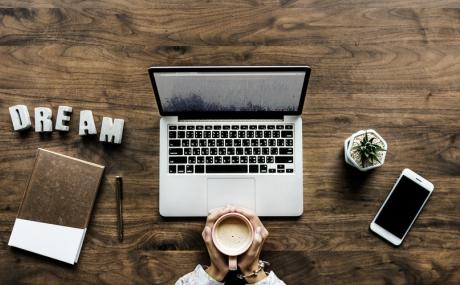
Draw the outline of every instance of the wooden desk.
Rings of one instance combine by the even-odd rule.
[[[272,262],[274,271],[289,284],[460,284],[460,31],[459,8],[440,9],[458,6],[454,1],[394,1],[398,9],[391,9],[382,1],[265,1],[214,1],[219,3],[197,3],[186,6],[175,0],[159,1],[86,1],[75,4],[35,4],[32,8],[27,1],[6,1],[2,5],[19,8],[0,9],[0,284],[172,284],[199,263],[207,263],[207,254],[201,239],[204,219],[162,219],[158,213],[158,134],[159,118],[147,73],[149,65],[214,65],[310,64],[313,71],[303,114],[304,143],[304,215],[298,219],[262,219],[270,233],[262,258]],[[106,172],[78,265],[72,267],[32,254],[9,248],[7,242],[32,166],[37,147],[46,148],[107,165]],[[368,232],[368,225],[401,171],[405,167],[412,168],[433,182],[436,188],[433,196],[401,248],[393,248]],[[354,131],[371,127],[377,129],[390,144],[385,166],[368,174],[360,174],[348,168],[343,161],[343,140]],[[39,106],[51,107],[56,115],[58,104],[74,107],[70,133],[62,135],[56,132],[49,136],[41,136],[31,131],[22,135],[13,132],[7,108],[15,104],[27,104],[30,111]],[[94,110],[98,131],[103,115],[126,119],[122,146],[104,146],[96,138],[79,138],[78,133],[78,112],[83,109]],[[114,175],[123,175],[125,185],[125,242],[117,243]]]

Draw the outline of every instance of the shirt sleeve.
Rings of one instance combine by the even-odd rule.
[[[176,285],[224,285],[224,283],[215,280],[211,277],[208,274],[203,268],[201,265],[197,265],[197,266],[194,271],[191,272],[185,275],[178,280],[175,284]],[[274,283],[272,284],[276,284],[278,283]]]
[[[266,278],[258,282],[250,284],[248,285],[286,285],[283,281],[278,278],[272,270]]]

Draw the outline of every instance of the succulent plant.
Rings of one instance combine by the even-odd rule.
[[[366,131],[364,136],[358,145],[354,146],[353,149],[359,153],[362,166],[363,167],[365,167],[365,163],[369,161],[372,166],[374,164],[374,160],[378,161],[380,164],[380,161],[378,157],[378,152],[385,151],[387,150],[383,148],[378,144],[373,141],[377,138],[371,136],[370,140]]]

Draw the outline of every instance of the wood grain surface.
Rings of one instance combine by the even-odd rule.
[[[201,237],[204,219],[164,219],[158,214],[158,187],[159,117],[146,70],[151,65],[245,65],[307,64],[312,67],[312,76],[303,113],[304,177],[304,215],[299,218],[268,218],[263,221],[270,233],[261,258],[271,261],[275,273],[288,284],[460,284],[460,4],[456,1],[390,1],[359,0],[225,1],[99,1],[6,1],[0,4],[0,65],[0,284],[172,284],[199,263],[206,264],[208,259]],[[7,246],[8,241],[38,146],[105,165],[106,170],[78,264],[70,266]],[[368,226],[402,169],[409,167],[433,182],[436,188],[430,201],[400,248],[393,248],[369,232]],[[390,148],[384,166],[367,174],[361,174],[347,167],[343,160],[343,140],[353,132],[363,128],[374,128],[386,139]],[[35,106],[52,107],[55,116],[60,104],[74,107],[70,132],[66,134],[39,135],[31,131],[21,134],[13,131],[7,108],[15,104],[27,104],[31,113]],[[93,109],[98,130],[103,116],[125,118],[125,129],[122,146],[99,144],[97,137],[81,138],[78,134],[79,110]],[[117,174],[124,177],[125,241],[117,242],[114,178]]]

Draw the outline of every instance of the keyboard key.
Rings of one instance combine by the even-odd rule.
[[[269,125],[268,124],[267,129],[275,129],[275,126],[273,125]]]
[[[203,130],[204,128],[205,127],[201,125],[197,125],[199,126],[196,126],[196,130]]]
[[[246,165],[227,164],[229,165],[206,165],[206,173],[247,173],[248,169],[248,165]]]
[[[221,131],[220,134],[221,138],[228,138],[228,131]]]
[[[204,165],[195,165],[195,173],[204,173]]]
[[[236,164],[239,163],[239,157],[237,156],[232,156],[231,161],[231,162],[235,164],[236,162]]]
[[[177,173],[185,173],[185,166],[183,165],[179,165],[177,168]]]
[[[257,159],[256,161],[256,156],[249,156],[249,163],[256,163]]]
[[[194,139],[190,140],[190,146],[195,147],[199,146],[198,145],[198,140]]]
[[[231,160],[230,156],[224,156],[223,158],[223,162],[224,164],[228,164],[232,161]]]
[[[272,147],[270,150],[270,154],[273,155],[278,155],[278,148],[276,148]]]
[[[169,131],[169,138],[171,139],[172,138],[176,138],[176,131]]]
[[[213,139],[211,139],[207,141],[209,147],[213,147],[216,146],[216,141]]]
[[[261,149],[256,147],[257,148],[253,148],[253,154],[256,155],[260,155],[261,153]]]
[[[230,131],[229,133],[229,137],[232,138],[237,138],[237,131]]]
[[[255,137],[258,138],[262,138],[263,136],[263,131],[256,131],[255,133]]]
[[[210,153],[209,151],[210,155],[217,155],[218,153],[218,149],[216,148],[210,148]]]
[[[241,140],[240,139],[236,139],[234,140],[233,141],[233,145],[236,146],[241,146]]]
[[[267,156],[266,159],[266,163],[274,163],[274,156]]]
[[[276,140],[274,139],[269,139],[268,141],[268,145],[271,146],[276,146]]]
[[[212,136],[212,135],[211,131],[204,131],[203,133],[203,137],[206,138],[211,138]]]
[[[268,147],[264,147],[263,149],[262,147],[262,155],[269,155],[269,148]]]
[[[291,156],[278,156],[276,157],[275,158],[275,162],[278,163],[293,163],[293,157]]]
[[[286,146],[293,146],[293,140],[291,139],[286,139],[286,143],[285,141]]]
[[[285,170],[283,169],[278,169],[277,172],[280,173],[285,173]]]
[[[221,164],[222,162],[222,157],[220,156],[214,156],[214,163],[217,164]]]
[[[170,156],[169,159],[169,163],[172,164],[187,163],[187,157],[183,156]]]
[[[276,169],[269,169],[269,173],[276,173]]]
[[[277,167],[277,169],[285,169],[285,168],[284,164],[278,164]]]
[[[179,128],[177,129],[181,130],[185,130],[186,128],[187,127],[182,125],[177,127]]]
[[[193,165],[187,165],[186,168],[186,173],[193,173]]]
[[[247,131],[246,133],[246,137],[249,138],[254,138],[254,131]]]
[[[220,148],[218,149],[219,153],[218,151],[219,155],[226,155],[226,148]]]
[[[227,148],[227,155],[235,155],[235,148]]]
[[[257,163],[261,163],[259,164],[265,163],[265,157],[263,156],[258,156],[257,159]]]
[[[216,145],[220,147],[223,147],[224,145],[224,140],[223,139],[220,139],[216,140]]]
[[[240,163],[247,163],[248,161],[248,157],[246,156],[241,156],[240,159]]]
[[[267,146],[267,144],[268,144],[266,139],[260,139],[259,141],[259,145],[262,146]]]
[[[202,138],[203,133],[201,132],[203,131],[195,131],[195,138]]]
[[[257,129],[257,125],[251,125],[250,124],[249,129],[253,130]]]
[[[218,131],[212,131],[212,138],[219,138],[220,136],[220,132]]]
[[[219,125],[214,125],[213,129],[214,127],[214,130],[220,130],[221,128],[221,126]]]
[[[237,125],[232,125],[232,130],[238,130],[239,128],[239,126]]]
[[[223,128],[225,130],[230,130],[230,126],[228,125],[224,125]]]
[[[203,164],[204,162],[204,156],[198,156],[197,159],[196,158],[198,164]]]
[[[204,139],[200,139],[199,142],[199,146],[202,147],[206,147],[207,146],[206,142],[208,141]]]
[[[212,164],[213,162],[213,157],[211,156],[207,156],[206,159],[206,163],[208,164]]]
[[[293,136],[293,131],[281,131],[281,137],[286,138],[292,138]]]
[[[251,146],[258,146],[259,142],[258,139],[251,139]]]
[[[240,129],[245,130],[249,129],[248,128],[248,126],[247,125],[244,125],[240,126]]]
[[[193,148],[193,152],[192,150],[193,155],[200,155],[200,149],[198,148]]]
[[[273,131],[272,133],[272,137],[275,138],[279,138],[280,136],[280,131]]]
[[[181,148],[170,148],[169,151],[169,155],[183,155],[183,149]]]
[[[194,126],[190,125],[188,125],[187,128],[187,130],[193,130],[196,128]]]
[[[194,136],[194,132],[192,131],[186,131],[186,138],[193,138]]]
[[[176,126],[170,125],[169,126],[169,130],[175,130],[178,128]]]
[[[263,130],[266,129],[266,125],[259,125],[258,128],[259,130]]]
[[[277,145],[280,146],[284,146],[284,139],[277,139]]]
[[[263,173],[267,173],[267,165],[260,165],[260,172]]]
[[[233,145],[233,141],[230,139],[225,139],[225,146],[227,146],[228,147]]]
[[[293,125],[289,124],[291,125],[287,125],[286,124],[285,129],[293,129]]]
[[[242,148],[236,148],[235,151],[236,155],[243,155],[244,153],[244,149]]]
[[[244,154],[247,155],[251,155],[252,153],[252,148],[247,147],[247,148],[244,149]]]
[[[169,140],[169,146],[172,147],[179,147],[180,145],[180,140]]]
[[[169,168],[169,173],[176,173],[176,165],[170,165]]]
[[[249,165],[249,172],[252,173],[258,173],[258,165]]]
[[[177,134],[177,138],[185,138],[185,131],[178,131]]]
[[[250,146],[250,140],[248,139],[243,139],[242,142],[243,146]]]
[[[279,148],[279,154],[281,155],[285,155],[287,154],[292,155],[293,153],[293,148]]]
[[[210,125],[206,125],[205,128],[207,130],[211,130],[212,128],[212,126]]]
[[[207,148],[201,148],[201,155],[209,155],[209,149]]]
[[[195,164],[196,162],[196,157],[194,156],[189,156],[188,159],[188,163],[191,164]]]
[[[286,169],[286,173],[293,173],[293,169]]]
[[[184,155],[191,155],[192,153],[192,152],[191,148],[184,148],[183,151],[184,151]]]
[[[284,125],[276,125],[276,129],[284,129]]]

